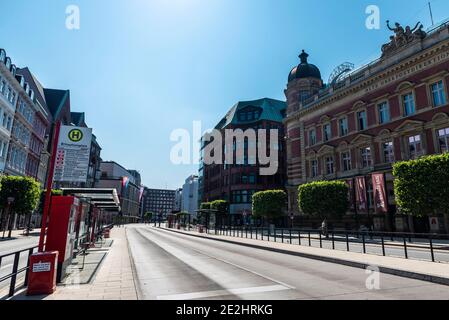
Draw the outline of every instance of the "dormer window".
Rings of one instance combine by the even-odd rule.
[[[11,64],[11,60],[8,56],[7,58],[6,56],[5,65],[8,70],[10,70]]]
[[[3,63],[5,63],[6,55],[6,53],[4,49],[0,49],[0,61]]]
[[[261,114],[261,110],[259,109],[248,109],[250,108],[242,110],[238,113],[238,120],[241,121],[252,121],[257,120],[260,118]]]

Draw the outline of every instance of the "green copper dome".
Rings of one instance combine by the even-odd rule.
[[[301,62],[297,67],[293,68],[289,75],[288,79],[288,83],[296,79],[313,78],[321,79],[321,73],[319,69],[315,65],[311,64],[308,63],[307,59],[309,55],[303,50],[302,49],[302,53],[299,56]]]

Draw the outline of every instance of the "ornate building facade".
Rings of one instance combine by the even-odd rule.
[[[305,52],[300,55],[301,63],[291,71],[285,93],[288,105],[287,116],[284,122],[287,133],[287,187],[289,198],[289,211],[298,214],[297,191],[299,185],[316,180],[346,180],[352,187],[356,177],[365,177],[367,207],[357,211],[358,202],[351,209],[359,214],[372,215],[375,230],[408,230],[413,229],[404,218],[398,214],[395,204],[393,187],[392,164],[397,161],[413,159],[425,155],[449,152],[449,28],[447,23],[425,33],[420,23],[414,28],[404,28],[397,23],[394,28],[389,27],[394,33],[389,42],[383,46],[381,58],[349,74],[339,81],[324,86],[318,67],[308,63]],[[384,173],[388,206],[388,214],[378,214],[374,201],[372,173]],[[447,217],[440,225],[448,227]],[[424,225],[420,231],[430,227]]]

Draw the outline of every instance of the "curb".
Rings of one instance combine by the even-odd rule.
[[[137,275],[137,271],[135,265],[134,260],[132,256],[132,252],[129,244],[128,235],[128,231],[126,227],[125,228],[125,237],[127,245],[129,258],[130,259],[131,267],[133,275],[133,279],[134,287],[136,294],[137,300],[142,300],[143,295],[140,287],[138,283],[136,283]]]
[[[173,230],[165,228],[159,228],[159,230],[163,230],[188,236],[214,241],[218,241],[262,250],[285,254],[316,260],[348,266],[362,269],[366,269],[372,264],[369,264],[336,258],[328,257],[306,253],[296,252],[288,250],[268,247],[253,244],[245,243],[224,239],[211,238],[207,236],[203,236],[185,233],[181,231]],[[387,267],[377,266],[381,273],[387,274],[418,280],[449,286],[449,278],[445,278],[437,276],[391,268]]]

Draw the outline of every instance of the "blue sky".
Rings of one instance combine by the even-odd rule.
[[[174,143],[169,140],[171,131],[178,128],[192,129],[192,121],[199,120],[203,122],[203,129],[212,128],[236,101],[266,97],[283,99],[289,70],[298,63],[298,54],[303,48],[310,54],[309,61],[320,67],[325,82],[335,66],[347,61],[359,66],[379,57],[381,45],[389,39],[390,32],[385,28],[385,19],[413,25],[420,20],[428,28],[431,23],[426,0],[397,0],[393,1],[335,0],[310,1],[296,0],[102,0],[1,0],[0,27],[0,45],[19,67],[28,66],[47,88],[71,89],[72,110],[86,112],[88,125],[92,127],[103,149],[102,159],[116,161],[128,168],[140,170],[145,184],[150,187],[173,188],[180,187],[187,176],[198,171],[196,165],[175,166],[169,161],[170,150]],[[365,26],[365,10],[368,5],[379,5],[382,22],[380,30],[368,30]],[[79,6],[81,15],[80,31],[65,29],[66,7],[72,4]],[[449,18],[449,2],[445,0],[431,1],[436,22]]]

